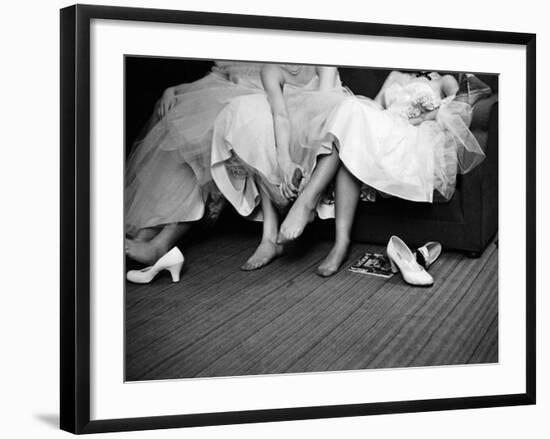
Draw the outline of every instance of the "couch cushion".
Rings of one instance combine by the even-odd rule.
[[[462,210],[460,184],[458,184],[453,197],[447,202],[440,203],[436,202],[432,203],[413,202],[395,197],[377,197],[376,202],[360,202],[358,209],[358,215],[366,219],[370,216],[373,217],[385,217],[389,216],[414,218],[419,220],[453,222],[462,222],[464,218]],[[367,219],[365,225],[369,225]]]

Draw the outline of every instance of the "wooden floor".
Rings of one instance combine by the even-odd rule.
[[[498,334],[497,247],[491,243],[480,259],[470,259],[459,253],[446,252],[430,270],[436,282],[432,288],[416,288],[407,286],[398,274],[389,280],[343,270],[331,278],[323,279],[315,275],[315,268],[331,246],[329,242],[306,243],[302,248],[255,272],[243,272],[238,269],[255,248],[257,235],[223,233],[185,249],[186,263],[181,282],[173,285],[166,272],[149,285],[126,284],[126,379],[130,381],[194,377],[228,376],[416,366],[489,363],[498,361]],[[365,251],[380,251],[380,246],[354,244],[348,265]]]

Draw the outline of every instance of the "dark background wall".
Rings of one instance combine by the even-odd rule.
[[[212,61],[178,59],[166,58],[144,57],[127,56],[125,60],[125,131],[126,135],[125,142],[126,152],[128,153],[133,143],[150,116],[155,104],[166,88],[179,84],[192,82],[201,78],[214,66]]]

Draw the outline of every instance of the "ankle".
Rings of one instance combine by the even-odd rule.
[[[262,242],[276,242],[278,233],[279,231],[278,227],[276,228],[269,228],[268,230],[264,229],[262,234],[261,241]]]
[[[310,210],[314,210],[317,206],[319,198],[320,197],[315,195],[317,194],[311,193],[306,188],[299,196],[295,202],[294,204],[298,204],[303,206],[305,209]]]
[[[266,236],[262,237],[261,242],[260,240],[260,245],[264,244],[268,244],[276,246],[278,246],[277,242],[277,238],[276,235],[274,236]]]
[[[154,239],[150,241],[149,242],[157,256],[158,257],[160,257],[169,251],[173,246],[171,246],[166,242],[163,240],[158,240]]]
[[[346,237],[337,237],[334,243],[334,248],[336,249],[347,250],[351,243],[351,241],[349,237],[345,236]]]

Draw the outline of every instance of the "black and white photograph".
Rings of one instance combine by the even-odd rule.
[[[124,320],[124,375],[127,382],[159,380],[488,364],[499,362],[499,187],[499,72],[413,70],[396,60],[393,68],[271,63],[259,61],[135,56],[124,55],[124,237]]]
[[[536,34],[461,27],[362,21],[161,9],[76,5],[61,9],[61,116],[60,427],[71,433],[91,433],[274,422],[530,405],[536,403],[536,171]]]
[[[2,405],[2,437],[51,439],[74,436],[212,439],[353,438],[415,439],[542,438],[548,429],[550,380],[544,378],[550,364],[548,304],[550,231],[549,110],[550,29],[543,2],[493,2],[486,0],[361,2],[346,0],[334,2],[229,0],[90,0],[85,3],[32,0],[6,3],[2,16],[2,196]]]

